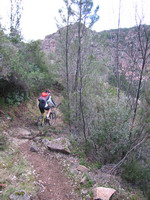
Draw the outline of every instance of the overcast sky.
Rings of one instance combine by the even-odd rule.
[[[53,33],[57,31],[55,16],[57,19],[58,13],[58,9],[63,7],[63,0],[23,0],[23,8],[24,6],[21,24],[22,32],[25,39],[28,40],[44,39],[45,36]],[[136,9],[140,19],[144,15],[143,23],[150,24],[150,0],[97,0],[93,0],[94,4],[100,6],[99,14],[100,18],[98,22],[94,25],[93,30],[99,31],[113,29],[118,27],[118,23],[119,3],[121,1],[121,5],[120,26],[123,27],[131,27],[136,24],[135,15],[135,11]],[[0,0],[0,11],[1,21],[2,25],[8,27],[9,21],[9,4],[10,0]]]

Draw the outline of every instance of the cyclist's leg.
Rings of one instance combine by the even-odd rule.
[[[47,115],[46,116],[48,120],[51,112],[51,108],[52,107],[48,106],[44,109],[47,111]]]
[[[44,124],[44,116],[45,112],[44,107],[42,104],[39,104],[39,109],[41,113],[41,118],[40,116],[41,122],[42,127]]]
[[[41,104],[39,104],[39,109],[41,113],[41,115],[44,115],[45,110],[44,112],[44,106]]]

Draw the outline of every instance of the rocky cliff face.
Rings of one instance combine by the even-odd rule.
[[[65,39],[66,29],[65,27],[61,29],[57,31],[58,32],[46,36],[44,40],[42,42],[42,49],[46,55],[54,54],[58,56],[56,57],[59,58],[59,55],[62,56],[62,52],[64,52],[65,46]],[[105,49],[107,45],[108,46],[107,44],[102,42],[104,33],[98,33],[89,29],[86,29],[86,33],[82,39],[82,43],[83,41],[86,45],[85,46],[86,50],[84,49],[83,51],[85,54],[85,50],[87,54],[87,52],[91,51],[93,56],[96,57],[101,58],[103,55],[105,58]],[[69,30],[69,42],[68,40],[69,45],[68,45],[71,50],[72,47],[75,54],[77,52],[77,48],[75,53],[75,49],[77,46],[77,39],[78,35],[77,32],[77,28],[76,24],[71,26]]]
[[[56,53],[56,46],[59,35],[58,32],[57,33],[51,34],[46,36],[44,40],[42,42],[42,47],[43,51],[47,54],[54,53]]]
[[[124,75],[129,80],[135,80],[139,79],[139,74],[141,70],[141,65],[142,61],[141,57],[142,53],[140,46],[140,42],[138,36],[138,31],[136,26],[131,28],[126,28],[118,30],[112,30],[99,32],[91,31],[90,29],[86,29],[86,38],[82,38],[82,42],[86,42],[85,48],[88,48],[83,50],[83,54],[90,52],[91,56],[95,58],[99,62],[104,64],[108,69],[113,68],[116,70],[117,62],[119,67],[120,73]],[[64,40],[66,28],[64,28],[53,34],[46,36],[42,43],[42,48],[44,52],[48,55],[53,54],[57,55],[57,57],[62,56],[62,52],[58,51],[63,48],[60,45],[60,39],[62,44],[65,48]],[[73,47],[75,52],[75,48],[76,44],[75,43],[77,36],[77,28],[76,24],[70,27],[69,31],[70,39],[69,38],[70,45],[75,44],[70,49]],[[140,31],[141,31],[141,37],[143,48],[146,43],[146,37],[144,35],[144,29],[148,34],[150,31],[150,26],[143,26]],[[145,73],[144,77],[145,81],[149,79]],[[150,47],[146,54],[149,55]],[[149,67],[146,68],[150,71]],[[118,47],[117,45],[118,42]]]

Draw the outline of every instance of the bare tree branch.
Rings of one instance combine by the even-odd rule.
[[[115,172],[115,170],[121,166],[132,151],[133,151],[143,143],[144,143],[147,138],[147,135],[139,142],[127,152],[123,159],[118,162],[109,172],[111,174]]]

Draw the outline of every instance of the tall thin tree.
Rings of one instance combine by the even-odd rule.
[[[20,23],[21,21],[23,7],[22,4],[22,0],[10,0],[10,36],[13,38],[19,39],[21,35]]]
[[[133,129],[136,117],[138,105],[138,103],[140,96],[142,82],[145,68],[148,63],[147,63],[150,56],[150,31],[149,27],[145,25],[139,24],[137,27],[137,36],[140,55],[141,67],[139,78],[137,90],[135,103],[133,115],[131,126],[130,135],[130,139],[132,135],[132,129]]]
[[[76,101],[76,118],[77,118],[81,115],[82,124],[82,128],[85,140],[86,141],[87,141],[86,132],[86,127],[84,111],[83,94],[83,75],[82,70],[83,72],[82,50],[83,46],[82,41],[83,37],[86,33],[86,29],[93,26],[92,25],[99,19],[99,16],[97,15],[98,9],[99,11],[99,6],[97,6],[93,13],[93,10],[92,12],[93,6],[93,1],[91,0],[76,0],[74,2],[77,7],[77,25],[78,29],[77,42],[78,47],[77,48],[77,60],[75,78],[75,83]],[[79,100],[79,108],[81,109],[78,109],[78,98]],[[79,93],[79,97],[78,95]],[[79,116],[78,114],[79,112]]]

